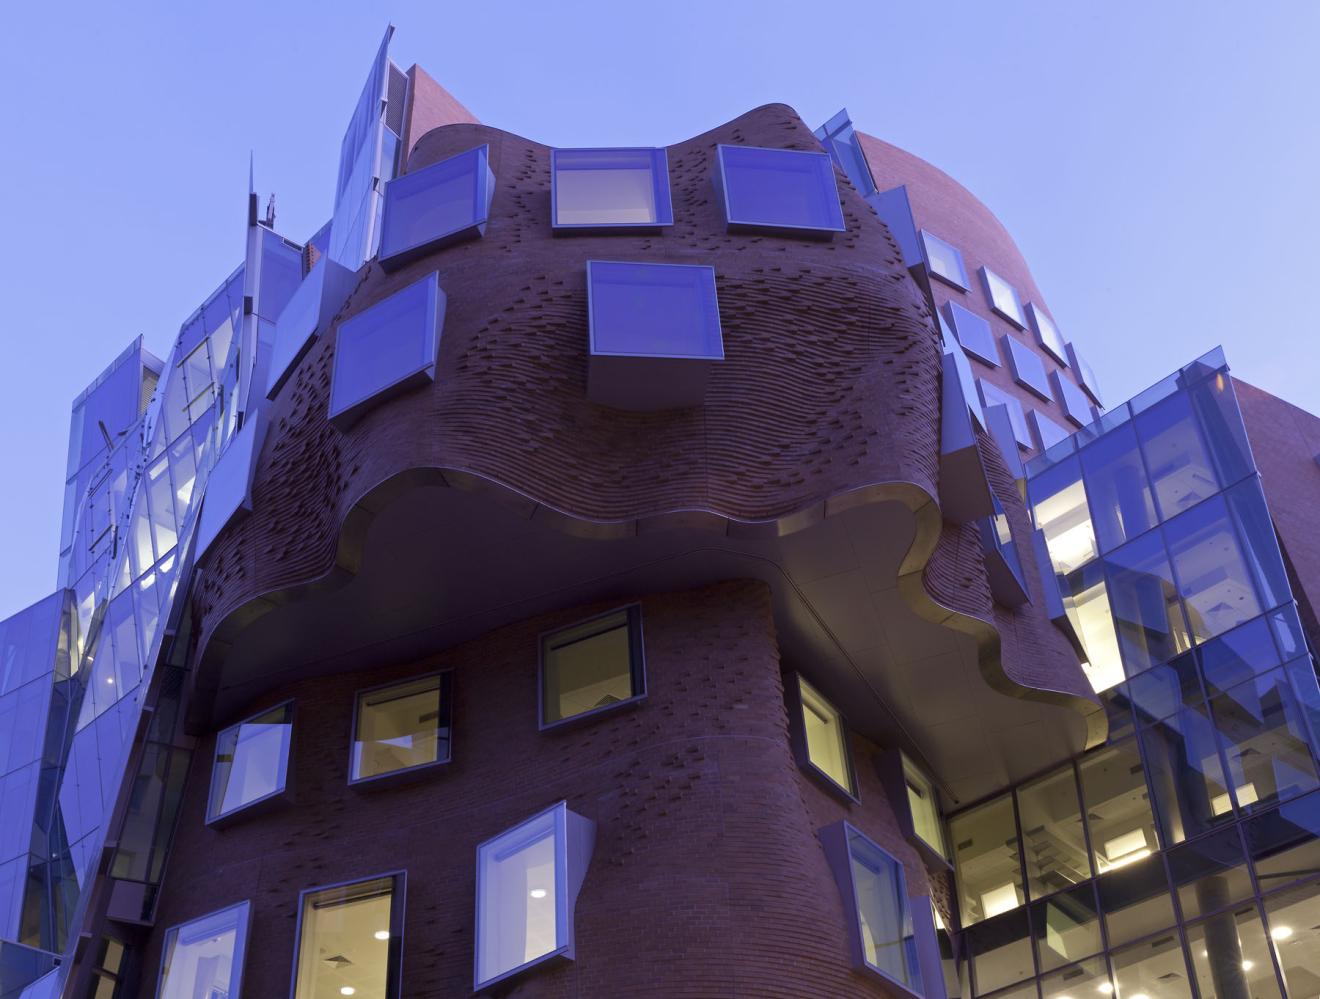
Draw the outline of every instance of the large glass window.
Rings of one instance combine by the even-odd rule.
[[[1101,873],[1142,860],[1158,848],[1154,821],[1140,758],[1135,741],[1108,746],[1084,757],[1078,766],[1096,871]]]
[[[828,236],[845,229],[832,161],[827,153],[728,145],[718,145],[717,150],[719,179],[728,226],[732,229],[762,229]]]
[[[1261,889],[1265,891],[1302,879],[1320,875],[1320,793],[1312,793],[1252,819],[1245,826],[1248,848]]]
[[[1109,945],[1114,946],[1153,934],[1173,926],[1176,919],[1162,857],[1154,856],[1131,863],[1100,877],[1096,883],[1101,912],[1104,916]]]
[[[1312,881],[1266,897],[1264,904],[1270,939],[1290,998],[1312,992],[1320,993],[1320,882]]]
[[[1127,676],[1134,676],[1189,649],[1191,642],[1166,551],[1158,532],[1150,532],[1110,552],[1105,557],[1111,606]]]
[[[1100,930],[1100,921],[1093,885],[1087,884],[1071,890],[1059,893],[1044,901],[1033,904],[1031,914],[1037,956],[1040,968],[1044,972],[1075,962],[1099,952],[1103,949]]]
[[[1250,897],[1253,891],[1237,827],[1231,827],[1201,838],[1168,852],[1169,869],[1178,895],[1183,920],[1187,920],[1218,911]]]
[[[380,264],[387,270],[392,270],[447,243],[484,234],[495,184],[489,165],[488,147],[484,145],[423,168],[409,172],[390,181],[385,188],[380,245]]]
[[[950,838],[954,846],[956,881],[959,891],[963,925],[967,926],[1022,905],[1025,899],[1012,795],[1006,795],[950,819]]]
[[[1156,522],[1155,510],[1135,435],[1129,425],[1105,435],[1082,450],[1081,460],[1094,523],[1101,551],[1108,551],[1154,526]]]
[[[165,934],[157,999],[241,999],[241,983],[249,930],[250,904],[246,901],[173,928]]]
[[[959,342],[967,353],[989,365],[997,366],[1001,363],[997,345],[989,324],[985,319],[955,302],[947,302],[944,307],[945,315]]]
[[[955,246],[922,229],[920,235],[927,260],[933,275],[961,290],[967,290],[969,283],[967,273],[961,253]]]
[[[475,985],[478,990],[555,956],[573,957],[573,916],[576,899],[594,844],[594,824],[572,812],[562,802],[477,847],[477,892]]]
[[[993,310],[1002,317],[1023,330],[1027,327],[1026,317],[1016,289],[1006,280],[985,266],[980,269],[987,297]]]
[[[1166,845],[1180,843],[1232,818],[1233,812],[1214,729],[1202,705],[1180,707],[1178,712],[1145,728],[1140,736],[1156,810]]]
[[[1141,995],[1166,999],[1192,999],[1183,951],[1176,934],[1168,934],[1153,940],[1141,942],[1113,953],[1111,957],[1114,981],[1114,992],[1119,999],[1134,999]]]
[[[1068,362],[1066,343],[1049,315],[1038,305],[1029,302],[1026,306],[1026,311],[1030,324],[1039,344],[1046,349],[1055,360],[1066,366]]]
[[[1070,458],[1029,479],[1028,487],[1036,526],[1044,534],[1051,562],[1057,573],[1067,575],[1094,559],[1098,552],[1095,535],[1078,459]]]
[[[447,762],[450,756],[451,673],[446,672],[403,683],[366,691],[357,695],[350,781],[355,782]]]
[[[404,901],[404,875],[400,873],[343,885],[306,891],[301,894],[293,999],[336,999],[341,996],[373,997],[399,999]]]
[[[1221,485],[1192,411],[1190,395],[1178,392],[1135,417],[1134,422],[1144,450],[1156,499],[1163,519],[1168,520],[1218,491]]]
[[[984,996],[1010,985],[1032,977],[1035,973],[1031,934],[1026,909],[1020,909],[999,915],[966,930],[964,937],[971,956],[975,996]]]
[[[1279,999],[1280,993],[1262,923],[1254,901],[1187,927],[1187,944],[1202,999],[1234,999],[1248,996],[1252,999]]]
[[[1019,447],[1025,449],[1032,449],[1035,445],[1021,402],[1013,396],[984,379],[978,379],[977,382],[984,406],[988,408],[997,405],[1004,405],[1007,409],[1015,440]]]
[[[1235,531],[1229,518],[1223,497],[1215,496],[1170,521],[1165,528],[1166,538],[1180,590],[1186,602],[1191,630],[1199,642],[1216,636],[1261,613],[1261,607]]]
[[[857,797],[857,788],[849,750],[847,726],[840,712],[804,679],[798,675],[797,682],[801,715],[802,735],[799,750],[800,760],[850,797]]]
[[[217,737],[208,808],[208,821],[225,818],[250,805],[276,797],[285,790],[290,751],[293,720],[293,702],[288,702],[222,731]]]
[[[946,860],[950,859],[939,808],[937,792],[933,784],[904,754],[902,758],[903,777],[915,834],[929,847]]]
[[[854,892],[855,912],[866,966],[918,993],[922,991],[921,977],[911,916],[909,911],[904,872],[900,863],[856,830],[848,826],[848,846]]]
[[[1015,382],[1046,401],[1052,400],[1048,376],[1044,364],[1039,355],[1029,347],[1011,335],[1002,337]]]
[[[645,694],[644,658],[640,606],[633,605],[542,636],[540,676],[541,728],[547,728],[568,720],[592,715],[624,703],[635,702]]]
[[[1083,996],[1110,995],[1113,989],[1105,959],[1101,956],[1069,966],[1043,976],[1040,981],[1042,999],[1079,999]]]
[[[1028,889],[1032,897],[1039,898],[1087,880],[1092,876],[1079,802],[1077,783],[1072,766],[1068,765],[1052,774],[1019,788],[1017,793]]]
[[[439,285],[439,275],[435,271],[338,325],[330,391],[329,418],[339,429],[346,429],[369,409],[398,394],[433,380],[445,307],[445,296]]]
[[[556,230],[632,229],[665,226],[673,223],[666,151],[662,148],[613,148],[609,149],[555,149],[551,152],[553,225]]]

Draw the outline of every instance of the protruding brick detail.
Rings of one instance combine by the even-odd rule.
[[[536,727],[538,633],[608,608],[600,605],[570,608],[504,628],[428,660],[391,669],[320,677],[268,693],[250,709],[295,698],[291,807],[215,831],[203,823],[214,734],[202,740],[192,766],[156,924],[145,950],[144,999],[151,996],[163,929],[241,899],[252,900],[254,921],[243,991],[254,996],[287,996],[300,889],[400,868],[408,869],[403,996],[435,999],[470,994],[474,938],[475,849],[479,842],[560,799],[599,824],[595,852],[577,904],[575,963],[534,972],[518,985],[518,996],[771,996],[824,997],[884,995],[885,991],[851,970],[842,903],[815,833],[843,816],[904,862],[912,893],[929,894],[926,874],[914,850],[902,840],[872,759],[877,747],[853,738],[862,804],[846,805],[797,768],[791,749],[769,590],[761,583],[733,581],[698,590],[642,597],[649,695],[642,704],[573,729],[541,735]],[[362,790],[346,785],[354,691],[439,668],[453,668],[453,763],[408,785]]]

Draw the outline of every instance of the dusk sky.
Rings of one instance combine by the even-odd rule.
[[[1220,343],[1236,375],[1312,411],[1320,411],[1320,377],[1310,308],[1299,310],[1320,271],[1320,139],[1315,106],[1320,90],[1320,3],[860,3],[743,2],[597,3],[232,3],[10,4],[0,42],[3,121],[0,186],[9,196],[1,258],[0,452],[6,467],[0,501],[0,619],[54,589],[70,402],[137,335],[165,359],[181,322],[242,261],[249,152],[263,202],[274,191],[279,232],[302,241],[330,217],[340,141],[385,25],[398,26],[390,54],[402,68],[418,62],[484,122],[550,145],[665,145],[690,137],[767,102],[786,102],[814,127],[846,105],[858,127],[923,157],[957,178],[998,215],[1019,245],[1062,332],[1088,354],[1111,405]]]

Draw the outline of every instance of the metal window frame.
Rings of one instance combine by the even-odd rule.
[[[253,907],[250,899],[246,899],[173,925],[167,929],[163,937],[156,986],[152,996],[161,997],[171,938],[176,939],[181,930],[192,924],[235,909],[243,908],[242,927],[236,934],[235,951],[231,956],[230,971],[232,982],[229,992],[230,999],[242,999],[242,982],[251,934]],[[122,974],[116,978],[122,980]]]
[[[224,826],[241,814],[253,814],[251,810],[257,806],[270,806],[287,800],[292,788],[291,770],[294,757],[294,738],[297,722],[297,712],[295,699],[289,698],[254,713],[217,732],[211,754],[210,778],[207,791],[206,825],[215,828]],[[283,762],[282,784],[278,789],[229,810],[211,815],[211,803],[214,791],[215,773],[220,739],[228,733],[267,714],[271,714],[282,708],[288,708],[288,724],[290,729],[289,746]]]
[[[636,707],[647,699],[647,680],[644,633],[641,602],[635,601],[539,633],[537,637],[537,710],[538,732],[545,733],[557,731],[595,720],[603,715]],[[597,707],[550,722],[545,719],[546,644],[556,635],[619,614],[625,612],[629,641],[629,661],[632,695],[615,703]]]
[[[358,689],[354,693],[352,718],[349,734],[349,759],[347,769],[347,783],[354,787],[378,786],[382,783],[392,783],[433,769],[446,767],[452,760],[453,736],[453,710],[452,695],[454,671],[452,667],[435,670],[414,676]],[[432,678],[437,680],[441,718],[437,719],[436,731],[448,729],[444,755],[437,753],[436,760],[384,772],[366,777],[355,776],[356,750],[358,743],[358,727],[364,697],[376,692],[409,685]]]
[[[666,147],[568,147],[551,149],[551,183],[550,204],[551,226],[553,235],[592,234],[661,234],[664,229],[674,225],[673,202]],[[606,222],[568,223],[558,221],[558,158],[562,153],[631,153],[650,152],[651,188],[655,199],[656,222]]]
[[[303,889],[299,891],[288,999],[296,999],[299,960],[303,943],[302,932],[307,897],[319,893],[388,878],[392,879],[391,899],[389,927],[390,939],[387,961],[387,978],[384,999],[400,999],[402,991],[407,869],[397,869]]]

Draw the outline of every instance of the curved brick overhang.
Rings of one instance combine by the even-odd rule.
[[[332,593],[353,579],[367,557],[367,533],[380,514],[418,488],[443,487],[477,498],[476,507],[578,537],[641,545],[662,536],[753,548],[773,562],[775,540],[826,529],[831,520],[883,509],[903,543],[893,571],[908,608],[922,619],[973,636],[981,677],[1002,694],[1074,709],[1049,723],[1085,733],[1064,741],[1094,743],[1102,734],[1094,699],[1075,658],[1036,604],[1011,613],[991,604],[979,552],[969,532],[944,525],[937,502],[940,345],[931,317],[886,228],[839,174],[847,232],[828,243],[727,234],[710,177],[717,142],[815,150],[815,138],[790,108],[771,104],[668,150],[676,223],[665,235],[553,238],[549,225],[549,148],[492,128],[463,124],[438,128],[418,140],[408,165],[412,170],[486,142],[498,185],[485,238],[443,249],[390,275],[370,263],[340,316],[350,316],[436,269],[448,303],[435,383],[387,403],[342,435],[325,420],[335,331],[318,340],[269,410],[270,428],[254,484],[254,513],[230,526],[206,553],[194,599],[197,687],[204,695],[220,687],[226,659],[248,628],[271,611]],[[586,261],[591,258],[711,264],[716,268],[726,359],[716,367],[703,407],[654,413],[608,411],[586,400]],[[1004,496],[1020,538],[1027,538],[1026,512],[1011,485]]]

